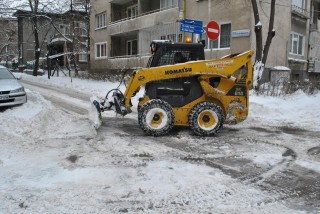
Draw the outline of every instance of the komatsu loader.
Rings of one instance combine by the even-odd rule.
[[[218,59],[204,60],[204,47],[202,44],[178,43],[174,43],[158,40],[151,43],[150,47],[152,55],[148,63],[148,67],[139,69],[133,72],[127,85],[125,92],[123,93],[118,89],[112,89],[102,101],[92,96],[92,106],[101,122],[101,112],[108,110],[113,110],[118,114],[123,116],[132,112],[131,108],[132,106],[131,99],[143,87],[145,91],[143,97],[139,98],[138,109],[138,122],[141,128],[147,135],[158,136],[166,135],[174,126],[189,126],[196,135],[205,136],[211,136],[216,134],[223,126],[223,124],[234,124],[245,120],[248,114],[249,100],[249,90],[252,86],[252,82],[253,74],[251,58],[254,53],[252,50],[242,53],[229,55]],[[111,91],[113,92],[111,98],[108,97]]]

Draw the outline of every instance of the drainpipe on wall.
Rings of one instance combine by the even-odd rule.
[[[141,64],[141,60],[142,48],[142,44],[141,33],[139,29],[138,32],[137,39],[139,50],[138,49],[139,61],[139,66],[142,67]],[[137,1],[138,7],[138,16],[140,16],[141,12],[141,5],[140,0]]]
[[[310,46],[311,30],[311,25],[313,21],[313,13],[312,15],[313,8],[313,4],[314,0],[310,0],[310,12],[309,27],[308,32],[309,30],[308,35],[308,42],[307,57],[307,68],[306,70],[308,75],[309,70],[309,66],[310,62],[309,63],[310,51]]]

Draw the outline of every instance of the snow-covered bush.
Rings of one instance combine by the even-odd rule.
[[[281,96],[283,95],[295,93],[296,91],[300,90],[307,94],[313,94],[317,93],[320,89],[320,81],[312,81],[308,80],[304,81],[286,81],[286,82],[279,80],[275,81],[273,81],[262,84],[259,91],[256,91],[257,94],[261,94],[269,96]]]

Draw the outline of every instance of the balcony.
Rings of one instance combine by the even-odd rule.
[[[310,19],[309,14],[307,10],[296,5],[292,5],[291,8],[291,12],[296,15],[300,17],[305,19],[309,19],[309,17]]]
[[[175,7],[167,9],[163,10],[164,9],[159,9],[140,14],[134,17],[132,17],[126,18],[109,23],[107,31],[108,34],[112,36],[113,35],[117,35],[133,31],[135,31],[147,28],[153,27],[157,25],[170,23],[175,22],[179,19],[179,11],[178,7]]]

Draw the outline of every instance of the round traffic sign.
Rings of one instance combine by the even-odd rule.
[[[212,40],[216,40],[219,37],[220,33],[220,28],[218,23],[214,21],[210,21],[207,25],[206,30],[207,37]]]

